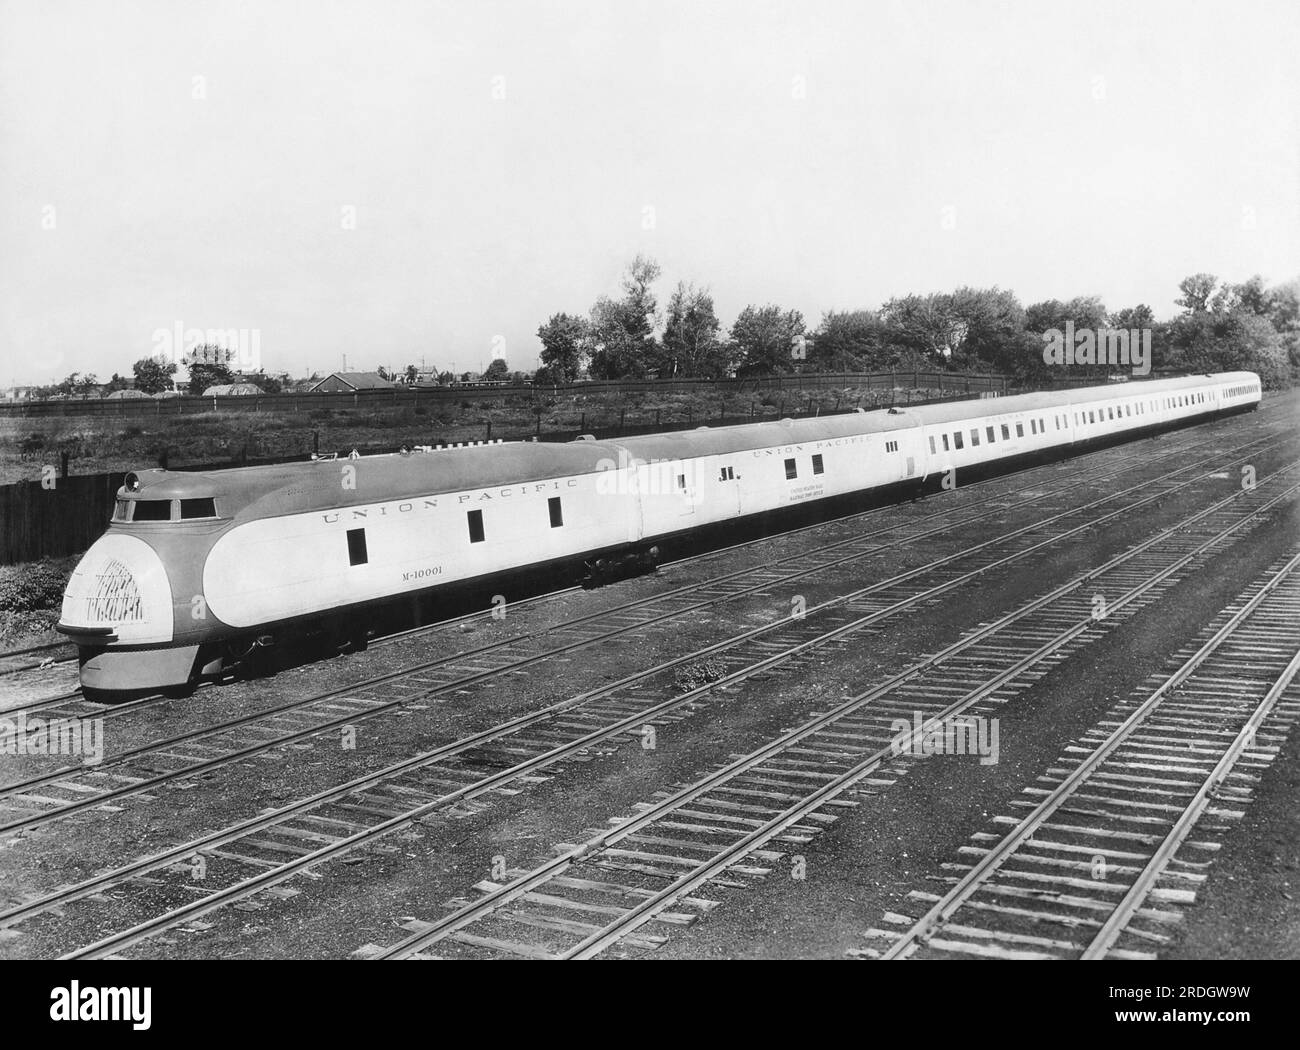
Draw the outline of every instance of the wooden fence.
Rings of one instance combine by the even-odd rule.
[[[448,402],[498,400],[506,398],[555,399],[605,394],[718,392],[724,395],[800,390],[851,389],[867,390],[922,389],[950,393],[1007,392],[1007,379],[998,375],[909,370],[865,373],[805,373],[721,380],[692,379],[629,381],[596,381],[557,386],[524,385],[493,387],[408,387],[350,392],[270,394],[220,397],[186,396],[160,398],[23,401],[0,403],[0,417],[28,418],[78,416],[121,418],[144,418],[213,412],[262,412],[289,415],[341,409],[373,410],[420,405],[434,407]]]
[[[125,471],[101,474],[60,477],[0,486],[0,564],[11,564],[52,556],[76,554],[85,550],[103,533],[110,519],[116,493],[122,484]]]

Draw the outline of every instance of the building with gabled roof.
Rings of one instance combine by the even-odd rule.
[[[363,390],[392,389],[394,384],[375,372],[334,372],[311,387],[309,393],[326,392],[354,392]]]

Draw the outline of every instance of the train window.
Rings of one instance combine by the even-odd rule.
[[[1093,410],[1089,410],[1088,415],[1088,423],[1095,423],[1095,415]]]
[[[172,516],[172,500],[135,500],[132,512],[132,521],[136,522],[147,521],[170,521]]]
[[[684,491],[686,488],[686,476],[680,473],[677,477],[677,486],[679,489]]]
[[[1024,437],[1023,423],[1016,423],[1016,437]]]
[[[725,466],[720,469],[719,481],[722,482],[734,480],[734,468],[731,466]]]
[[[475,543],[483,542],[485,538],[483,519],[483,514],[481,510],[474,510],[467,512],[468,527],[470,542]]]
[[[215,502],[214,498],[206,498],[181,499],[181,519],[211,518],[216,516]]]
[[[930,452],[932,455],[936,454],[936,449],[935,440],[933,435],[928,437],[929,443]]]
[[[347,530],[346,534],[350,565],[354,566],[367,563],[368,557],[365,532],[364,528]]]
[[[1040,417],[1038,421],[1039,429],[1039,433],[1045,433],[1046,429],[1044,419]]]
[[[129,501],[120,499],[115,501],[114,511],[112,516],[112,520],[121,522],[128,521]]]
[[[1008,424],[1001,424],[1001,436],[1003,440],[1010,440],[1010,430]]]
[[[548,499],[548,505],[550,524],[550,528],[557,528],[563,526],[563,519],[561,501],[561,497],[552,497]]]
[[[994,443],[995,439],[995,428],[992,426],[986,426],[986,438],[989,443]]]
[[[944,451],[949,451],[949,437],[946,433],[941,435],[942,446]]]
[[[784,463],[786,479],[791,481],[797,477],[797,464],[795,459],[786,459]]]
[[[978,428],[972,428],[970,431],[971,441],[972,447],[977,447],[980,443],[980,437]]]
[[[955,449],[960,450],[964,448],[963,437],[960,431],[956,431],[953,435]]]
[[[814,475],[822,474],[824,471],[824,464],[822,454],[814,454],[812,457],[812,467]]]
[[[885,450],[888,453],[898,452],[898,441],[886,441]]]

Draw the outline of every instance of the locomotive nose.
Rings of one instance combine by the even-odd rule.
[[[106,534],[93,544],[74,570],[65,591],[58,630],[82,646],[166,644],[173,639],[172,592],[162,560],[153,548],[139,538],[120,534]]]

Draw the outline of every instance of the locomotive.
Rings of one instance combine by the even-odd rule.
[[[602,441],[587,437],[561,444],[521,442],[202,472],[144,469],[127,475],[106,532],[86,551],[67,584],[58,629],[78,646],[82,689],[103,697],[184,688],[205,677],[227,673],[254,649],[326,621],[364,626],[374,607],[409,597],[436,598],[441,589],[570,564],[602,565],[630,558],[649,561],[674,540],[747,522],[777,525],[793,512],[826,511],[862,495],[917,491],[941,478],[993,472],[1259,406],[1260,378],[1252,372],[1233,372],[792,420],[773,421]]]

